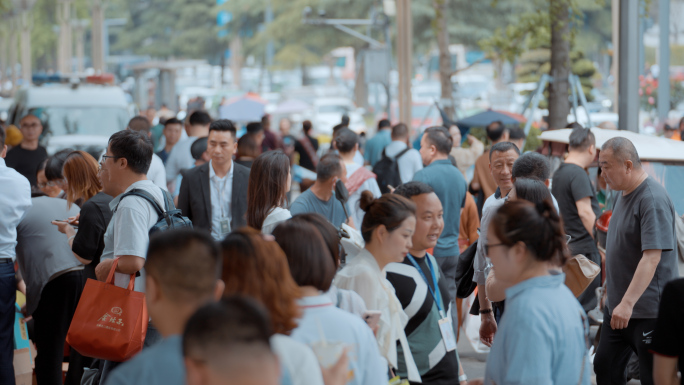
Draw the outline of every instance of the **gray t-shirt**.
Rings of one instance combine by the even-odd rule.
[[[340,201],[337,200],[334,193],[328,201],[321,200],[309,189],[300,195],[291,205],[290,212],[293,216],[298,214],[309,213],[317,213],[323,216],[336,227],[339,228],[348,218]],[[355,224],[356,228],[360,228],[360,224]],[[348,206],[346,211],[349,212]]]
[[[73,254],[69,245],[67,236],[59,232],[56,226],[50,223],[54,220],[63,220],[78,214],[80,210],[75,204],[68,208],[66,200],[47,197],[32,198],[32,205],[17,228],[17,242],[16,252],[19,266],[27,287],[27,308],[28,314],[32,314],[38,305],[42,291],[46,284],[60,275],[71,271],[82,270],[83,266]]]
[[[127,255],[133,255],[145,259],[149,242],[149,230],[158,220],[158,214],[151,204],[145,199],[135,196],[129,196],[122,200],[123,193],[110,201],[110,207],[114,213],[104,236],[105,247],[100,260],[112,259],[116,256]],[[143,180],[134,183],[127,188],[125,193],[135,189],[141,189],[151,194],[157,201],[160,207],[164,208],[164,199],[162,189],[149,180]],[[116,272],[115,277],[116,286],[127,287],[130,276]],[[144,268],[135,281],[135,291],[144,292],[145,279]]]
[[[663,289],[668,282],[678,277],[675,226],[675,210],[673,204],[664,187],[652,178],[649,177],[629,195],[619,197],[614,207],[607,234],[606,255],[606,264],[608,299],[608,308],[611,315],[613,309],[619,305],[630,284],[645,250],[654,249],[662,250],[661,258],[653,278],[648,287],[633,307],[632,318],[656,318]]]

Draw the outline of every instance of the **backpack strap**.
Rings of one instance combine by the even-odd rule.
[[[129,196],[136,196],[142,198],[146,200],[150,203],[157,213],[160,219],[164,217],[165,212],[160,206],[154,197],[148,192],[141,189],[133,189],[123,195],[119,201],[119,204],[125,198]],[[165,205],[168,210],[168,196],[164,193],[165,201]],[[117,205],[114,211],[118,210],[118,203]],[[163,189],[162,188],[162,192],[165,193]]]
[[[411,149],[412,148],[408,147],[402,151],[395,156],[395,160],[397,160]]]

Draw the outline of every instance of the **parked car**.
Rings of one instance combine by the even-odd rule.
[[[333,127],[340,123],[343,115],[347,115],[350,119],[349,128],[358,133],[366,129],[363,117],[363,109],[355,107],[353,103],[350,99],[342,97],[328,97],[315,99],[313,104],[314,116],[314,130],[319,133],[324,134],[332,134]]]
[[[75,85],[71,86],[58,84],[59,85],[45,85],[21,89],[17,92],[9,112],[8,122],[17,126],[22,117],[29,113],[35,114],[42,122],[44,128],[40,143],[46,147],[49,155],[61,149],[68,148],[87,151],[92,154],[101,154],[106,148],[109,138],[113,133],[125,129],[128,122],[135,112],[128,102],[122,89],[115,86],[93,85]]]

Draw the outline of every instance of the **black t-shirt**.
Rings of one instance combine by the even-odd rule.
[[[671,357],[678,357],[678,370],[684,374],[684,278],[672,281],[665,286],[659,308],[659,313],[651,347],[651,351],[656,354]],[[679,384],[684,385],[684,376]]]
[[[301,142],[308,139],[304,138],[294,142],[295,147],[295,151],[300,154],[299,162],[300,166],[312,171],[316,172],[316,167],[314,166],[313,161],[306,150],[304,146]],[[318,140],[307,135],[307,136],[311,143],[314,151],[318,151],[319,145]]]
[[[37,186],[37,170],[40,163],[48,157],[45,147],[40,146],[35,150],[27,150],[20,147],[22,146],[16,146],[7,152],[5,160],[7,166],[13,168],[22,175],[27,178],[32,186]]]
[[[95,279],[95,267],[99,264],[104,248],[104,235],[113,214],[109,206],[109,204],[113,198],[105,193],[100,192],[84,203],[80,210],[79,229],[73,241],[72,247],[72,251],[82,258],[93,261],[84,267],[84,277]]]
[[[583,224],[578,212],[576,202],[590,196],[592,209],[597,216],[599,215],[599,208],[595,193],[589,177],[584,169],[577,165],[569,163],[563,163],[553,175],[552,194],[557,200],[566,233],[571,236],[569,247],[572,254],[586,254],[598,252],[594,240]]]

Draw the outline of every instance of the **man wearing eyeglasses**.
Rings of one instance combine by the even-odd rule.
[[[39,118],[29,113],[20,120],[20,130],[23,136],[22,142],[17,146],[8,151],[5,160],[7,167],[13,168],[22,175],[28,179],[32,187],[37,185],[36,172],[40,163],[48,157],[46,149],[39,145],[39,138],[43,131],[43,126]]]

